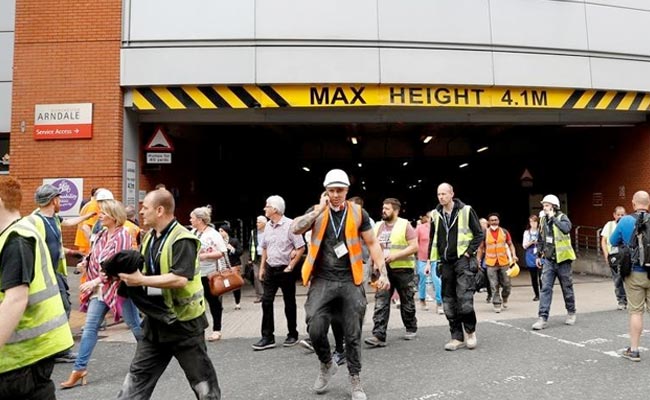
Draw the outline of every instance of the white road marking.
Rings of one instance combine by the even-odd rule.
[[[439,399],[452,397],[456,397],[464,394],[462,391],[458,390],[449,390],[447,391],[440,391],[420,396],[420,397],[409,399],[412,400],[418,400]]]
[[[517,330],[522,332],[557,341],[559,343],[565,344],[581,348],[583,348],[605,355],[612,357],[620,358],[621,357],[618,353],[610,351],[606,351],[594,348],[587,347],[583,342],[579,343],[556,337],[551,335],[545,334],[539,332],[526,329],[509,324],[505,322],[492,320],[486,320],[486,322],[505,327]]]

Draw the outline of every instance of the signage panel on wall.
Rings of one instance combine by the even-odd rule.
[[[172,162],[172,154],[170,153],[148,153],[150,152],[146,153],[146,163],[149,164],[171,164]]]
[[[133,206],[137,211],[138,207],[136,193],[136,162],[132,160],[126,160],[126,191],[125,189],[126,197],[126,201],[125,205],[129,205]]]
[[[59,215],[63,217],[71,217],[78,216],[83,194],[83,178],[50,178],[46,179],[43,179],[43,184],[50,184],[60,189],[61,193],[60,198],[61,202]]]
[[[82,139],[88,139],[92,138],[92,103],[76,103],[74,104],[39,104],[35,105],[34,140]]]

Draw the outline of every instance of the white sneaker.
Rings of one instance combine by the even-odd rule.
[[[532,329],[535,330],[541,330],[546,328],[547,326],[547,321],[540,317],[532,326]]]
[[[574,313],[570,314],[568,314],[566,319],[564,324],[572,326],[575,324],[576,320],[576,314]]]
[[[475,349],[477,345],[477,340],[476,333],[474,332],[470,334],[467,334],[466,342],[468,350],[469,349]]]
[[[313,387],[316,393],[320,394],[324,393],[327,389],[330,380],[336,373],[338,369],[338,365],[331,360],[328,364],[320,363],[320,370],[316,380]]]
[[[500,313],[501,311],[501,306],[499,305],[494,305],[493,308],[495,313]]]
[[[444,309],[442,304],[438,304],[440,305],[437,305],[437,314],[442,315],[444,314]]]

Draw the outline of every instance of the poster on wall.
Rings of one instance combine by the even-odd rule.
[[[136,195],[136,162],[132,160],[126,160],[126,201],[125,206],[132,205],[137,211],[138,207]]]
[[[43,184],[50,184],[59,188],[61,192],[60,199],[60,208],[59,215],[63,217],[71,217],[78,216],[83,194],[83,178],[50,178],[46,179],[43,179]]]

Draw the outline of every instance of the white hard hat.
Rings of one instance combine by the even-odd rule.
[[[331,169],[326,175],[323,184],[324,187],[346,187],[346,188],[350,186],[350,182],[347,173],[340,169]]]
[[[95,195],[95,199],[98,201],[107,200],[114,200],[114,196],[113,196],[112,192],[106,189],[101,188],[96,191]]]
[[[541,201],[542,205],[544,203],[549,203],[559,208],[560,206],[560,202],[557,196],[550,194],[548,195],[546,195]]]

